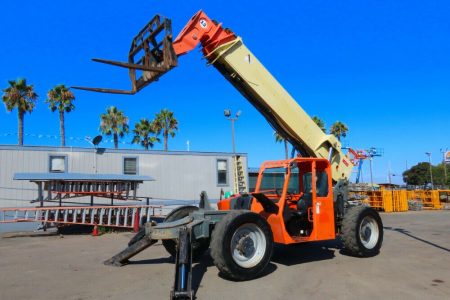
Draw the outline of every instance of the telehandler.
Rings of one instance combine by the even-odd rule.
[[[109,93],[133,94],[159,78],[178,64],[178,58],[200,45],[205,58],[212,65],[264,116],[274,129],[290,142],[299,153],[299,157],[286,160],[264,162],[259,171],[255,192],[241,193],[219,201],[217,210],[211,208],[206,193],[202,192],[200,206],[182,206],[172,211],[162,223],[146,223],[144,227],[130,242],[127,248],[104,263],[119,266],[127,263],[130,258],[160,240],[166,249],[175,259],[175,278],[171,299],[194,298],[191,283],[192,259],[199,258],[209,247],[215,265],[223,276],[232,280],[249,280],[261,275],[271,260],[274,243],[290,244],[329,240],[341,237],[346,251],[353,256],[366,257],[376,255],[381,248],[383,237],[383,226],[379,214],[370,207],[349,205],[347,198],[348,181],[354,162],[349,154],[344,154],[339,141],[332,135],[325,134],[247,48],[241,38],[208,17],[202,10],[191,18],[176,39],[172,41],[171,20],[156,15],[132,41],[127,63],[100,59],[95,61],[128,68],[132,86],[130,91],[112,89],[77,87],[81,89]],[[282,183],[275,186],[270,184],[274,173],[281,174]]]

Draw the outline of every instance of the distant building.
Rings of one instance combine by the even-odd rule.
[[[397,184],[389,183],[378,183],[379,187],[381,190],[386,189],[397,189],[401,188],[401,186]]]
[[[159,199],[182,200],[197,200],[201,191],[205,190],[208,194],[210,199],[219,199],[221,191],[232,191],[234,183],[233,153],[206,152],[164,151],[151,151],[128,149],[100,149],[73,147],[56,147],[0,145],[0,207],[31,206],[30,201],[37,198],[37,185],[26,181],[14,181],[13,177],[15,173],[32,172],[57,172],[111,174],[150,175],[155,181],[144,182],[139,188],[138,196]],[[245,171],[247,168],[247,155],[239,153]]]

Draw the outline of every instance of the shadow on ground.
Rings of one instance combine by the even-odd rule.
[[[163,264],[172,264],[174,263],[174,259],[171,257],[164,257],[160,258],[149,259],[139,260],[133,260],[128,262],[129,265],[141,265],[148,264],[146,265]]]
[[[277,269],[276,263],[288,266],[332,259],[335,257],[335,251],[342,251],[342,244],[340,240],[334,240],[332,241],[304,243],[291,245],[284,245],[276,244],[274,248],[274,252],[271,263],[266,268],[263,273],[259,275],[256,279],[266,276],[276,271]],[[213,275],[223,277],[216,268],[208,250],[198,261],[193,263],[192,272],[192,290],[194,291],[194,295],[197,293],[198,289],[202,287],[201,283],[205,275],[208,271],[213,273]],[[150,264],[173,264],[175,260],[171,257],[164,257],[162,258],[148,259],[136,261],[130,261],[129,264],[131,265]]]
[[[414,235],[409,231],[402,228],[384,227],[382,227],[386,230],[397,232],[407,236],[416,240],[424,243],[437,248],[443,250],[447,252],[450,252],[450,249],[444,247],[429,241],[418,237]]]
[[[283,245],[279,244],[275,246],[274,253],[272,260],[273,262],[288,266],[318,261],[333,259],[335,256],[335,250],[341,250],[342,248],[341,242],[338,240],[334,240],[332,241],[303,243],[290,245]]]
[[[208,251],[201,258],[198,263],[193,266],[192,273],[192,288],[194,292],[194,295],[196,295],[199,288],[202,287],[201,282],[203,278],[208,271],[209,270],[213,272],[214,276],[218,276],[226,280],[233,281],[225,278],[223,276],[214,265],[213,260]],[[260,275],[253,279],[257,279],[268,275],[275,271],[278,267],[273,263],[269,263],[269,264]],[[209,268],[212,267],[212,269]]]
[[[27,231],[21,232],[12,232],[4,233],[0,235],[0,238],[8,239],[12,238],[37,237],[53,236],[57,236],[59,235],[56,230],[50,231],[51,230],[47,231],[41,231],[31,232]]]

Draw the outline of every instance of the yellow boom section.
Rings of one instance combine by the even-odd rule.
[[[342,152],[340,143],[334,135],[327,135],[318,127],[310,117],[246,47],[240,38],[235,35],[231,30],[224,28],[218,23],[208,18],[204,12],[198,11],[191,19],[172,43],[171,23],[169,19],[156,16],[134,37],[127,62],[122,62],[100,59],[94,59],[96,61],[129,69],[132,86],[132,90],[124,90],[83,87],[72,87],[85,90],[108,93],[134,94],[152,82],[156,81],[164,74],[177,65],[178,57],[187,53],[192,50],[200,43],[207,60],[219,70],[223,76],[233,84],[263,115],[279,134],[288,140],[303,156],[329,159],[332,165],[333,180],[336,182],[342,179],[349,179],[353,165],[349,157]],[[141,71],[141,76],[136,75],[136,70]]]
[[[332,165],[333,180],[348,179],[351,173],[353,165],[349,158],[341,151],[341,144],[334,135],[325,134],[310,117],[268,71],[243,43],[241,37],[218,47],[205,58],[218,69],[266,118],[273,127],[297,149],[302,152],[302,155],[321,158],[329,158]]]

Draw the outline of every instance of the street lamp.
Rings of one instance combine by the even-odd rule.
[[[238,118],[240,116],[241,112],[240,109],[235,115],[235,117],[231,117],[232,115],[232,113],[230,109],[225,109],[224,111],[224,115],[227,119],[231,121],[232,140],[232,149],[233,153],[236,153],[235,144],[235,134],[234,123]]]
[[[447,185],[447,175],[446,158],[446,154],[448,150],[448,148],[444,149],[446,150],[440,149],[440,150],[443,155],[443,162],[444,174],[445,182],[444,180],[445,184],[443,185]]]
[[[432,172],[431,157],[431,152],[426,152],[425,154],[428,156],[429,160],[430,175],[431,183],[431,189],[434,189],[433,178]]]
[[[376,148],[372,147],[366,152],[368,152],[369,160],[370,175],[371,185],[372,190],[374,190],[373,174],[372,169],[372,161],[374,156],[379,156],[379,154],[377,154],[377,152]]]

